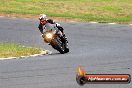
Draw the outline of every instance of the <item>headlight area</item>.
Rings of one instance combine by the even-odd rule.
[[[53,34],[51,33],[46,33],[46,38],[51,39],[53,38]]]

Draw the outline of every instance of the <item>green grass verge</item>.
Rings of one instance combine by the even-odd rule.
[[[75,18],[79,19],[83,21],[91,21],[108,22],[132,22],[132,0],[1,0],[0,3],[0,13],[4,13],[8,14],[12,13],[21,14],[30,14],[37,15],[43,13],[47,14],[52,17],[60,17],[71,18]]]
[[[40,53],[42,50],[37,48],[32,48],[21,46],[23,45],[9,43],[0,43],[0,58],[13,57],[27,56],[29,55],[36,54]]]

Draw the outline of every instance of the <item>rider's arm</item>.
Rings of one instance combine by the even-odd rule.
[[[51,24],[55,24],[55,23],[52,19],[48,19],[47,22]]]
[[[43,34],[43,25],[40,23],[38,27],[40,32]]]

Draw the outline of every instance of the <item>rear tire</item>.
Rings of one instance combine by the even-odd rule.
[[[65,53],[68,53],[69,52],[69,48],[65,48]]]
[[[65,53],[68,53],[69,52],[68,43],[67,41],[65,44]]]

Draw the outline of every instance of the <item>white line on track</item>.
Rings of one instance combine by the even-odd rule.
[[[110,24],[117,24],[115,23],[107,23]]]
[[[45,51],[41,51],[41,53],[40,54],[36,54],[27,56],[13,57],[1,58],[0,59],[0,60],[4,60],[15,59],[26,58],[31,57],[35,57],[39,56],[48,55],[52,54],[52,51],[46,50]]]
[[[99,22],[90,22],[88,23],[93,23],[94,24]]]
[[[0,18],[3,18],[5,16],[0,16]]]

